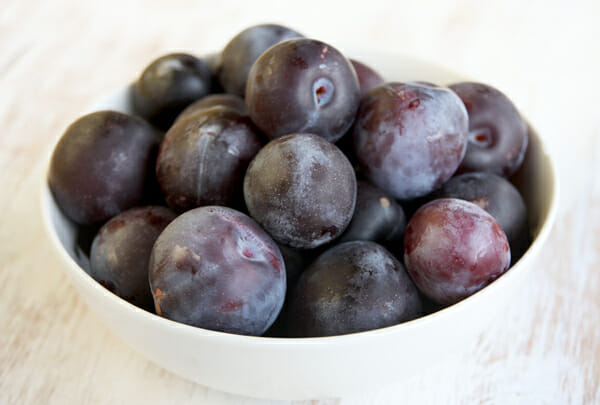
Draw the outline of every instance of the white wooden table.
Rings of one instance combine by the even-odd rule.
[[[256,2],[137,1],[109,0],[103,2],[15,0],[3,0],[0,5],[0,352],[0,403],[23,404],[207,403],[222,404],[254,404],[262,401],[229,395],[190,383],[157,367],[122,343],[85,307],[54,258],[40,223],[38,191],[47,150],[70,122],[79,116],[91,103],[136,77],[148,61],[174,49],[202,54],[221,49],[234,34],[249,25],[262,22],[280,22],[332,44],[352,44],[410,54],[441,64],[498,87],[508,94],[548,142],[557,159],[562,185],[559,217],[530,283],[521,289],[468,356],[451,357],[419,375],[380,390],[334,400],[308,402],[316,404],[406,403],[411,404],[561,404],[600,403],[600,102],[599,1],[556,2],[507,0],[496,3],[467,0],[455,2],[371,1],[354,5],[346,1],[304,1],[292,4]]]

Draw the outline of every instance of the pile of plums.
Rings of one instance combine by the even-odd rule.
[[[508,179],[521,167],[528,144],[527,126],[512,102],[501,92],[483,83],[463,82],[445,87],[425,82],[387,82],[369,66],[347,58],[332,46],[279,25],[260,25],[246,29],[232,39],[216,58],[170,53],[150,63],[128,92],[136,115],[104,110],[83,116],[69,126],[53,152],[48,183],[58,206],[82,230],[96,232],[89,251],[89,274],[110,291],[137,306],[182,323],[218,331],[248,335],[303,337],[340,335],[399,324],[464,299],[502,275],[520,257],[530,244],[525,203]]]

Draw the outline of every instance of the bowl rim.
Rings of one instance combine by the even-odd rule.
[[[548,148],[532,125],[528,123],[531,135],[537,138],[540,154],[548,161],[550,170],[547,174],[551,190],[548,203],[548,210],[538,231],[528,248],[519,260],[515,263],[501,276],[493,282],[475,293],[456,303],[415,319],[398,324],[376,329],[340,335],[320,337],[275,337],[242,335],[206,329],[174,321],[139,308],[109,291],[89,275],[67,252],[60,239],[54,226],[49,206],[53,197],[47,180],[53,152],[61,136],[56,137],[45,153],[45,164],[42,178],[40,182],[40,193],[39,200],[43,225],[55,248],[63,260],[68,266],[70,274],[78,278],[90,288],[95,290],[123,310],[139,315],[144,322],[157,325],[155,327],[174,329],[194,337],[205,339],[217,339],[223,342],[255,346],[274,345],[287,347],[321,345],[335,345],[369,337],[377,338],[399,333],[403,330],[424,328],[454,316],[466,306],[477,305],[515,279],[528,269],[521,269],[533,259],[544,245],[554,225],[558,210],[560,184],[556,169],[556,163]],[[453,70],[419,58],[406,55],[398,54],[398,58],[407,58],[418,63],[423,63],[457,76],[463,76]],[[118,92],[127,91],[127,86],[107,94],[101,101],[115,96]],[[102,109],[92,108],[87,110],[85,114]],[[366,54],[358,52],[359,60]]]

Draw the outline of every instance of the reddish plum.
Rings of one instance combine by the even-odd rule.
[[[529,236],[526,205],[518,190],[505,178],[488,172],[479,172],[475,173],[465,173],[452,178],[446,183],[434,194],[435,198],[457,198],[469,201],[474,203],[482,208],[494,217],[506,234],[511,248],[511,256],[513,263],[520,258],[529,245]]]
[[[480,290],[505,272],[510,264],[510,249],[505,233],[491,215],[478,206],[467,201],[452,198],[435,200],[423,206],[411,217],[406,230],[404,241],[405,252],[404,259],[407,270],[420,291],[435,302],[446,305],[455,303]]]

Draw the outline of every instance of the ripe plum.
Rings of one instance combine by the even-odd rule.
[[[243,205],[243,182],[244,174],[249,163],[261,147],[261,142],[249,117],[241,114],[231,108],[220,106],[200,111],[186,119],[181,119],[169,129],[160,147],[156,168],[157,177],[168,205],[176,211],[181,212],[203,205],[224,205],[238,207]]]
[[[223,106],[231,108],[243,115],[249,115],[244,101],[241,97],[231,94],[222,93],[220,94],[215,94],[209,95],[192,103],[181,112],[177,117],[175,121],[176,122],[184,118],[186,118],[206,109],[218,106]]]
[[[494,218],[480,207],[468,201],[450,198],[435,200],[423,206],[413,215],[408,223],[404,239],[404,261],[408,272],[421,292],[436,302],[446,305],[455,303],[480,290],[505,272],[510,264],[510,251],[508,241],[504,232]]]
[[[403,209],[394,199],[390,197],[382,190],[365,181],[357,181],[357,195],[355,211],[351,221],[346,230],[336,242],[343,242],[357,240],[369,240],[384,244],[396,242],[402,239],[406,225],[406,218]]]
[[[507,177],[513,174],[521,165],[524,158],[528,143],[528,134],[527,125],[510,99],[505,95],[493,87],[481,83],[463,82],[449,86],[462,99],[468,112],[469,121],[468,145],[466,154],[458,172],[486,171]]]
[[[417,290],[401,263],[384,248],[376,243],[368,241],[355,241],[340,244],[328,250],[316,259],[302,275],[293,293],[288,314],[288,327],[292,336],[330,336],[357,332],[390,326],[416,318],[421,314],[421,301]]]
[[[155,241],[166,226],[175,218],[175,214],[168,208],[157,206],[146,206],[131,209],[121,213],[106,223],[99,231],[92,244],[90,256],[90,275],[108,289],[120,297],[141,308],[153,311],[154,307],[148,280],[148,267],[151,251]]]
[[[502,177],[488,172],[475,172],[473,173],[465,173],[452,178],[433,194],[435,198],[457,198],[469,201],[474,203],[482,208],[494,217],[506,234],[511,248],[511,256],[513,263],[522,255],[529,245],[529,235],[527,217],[527,211],[524,201],[519,192],[509,181]]]
[[[362,97],[365,94],[370,90],[375,87],[385,82],[382,76],[370,67],[360,62],[353,59],[349,59],[352,65],[356,72],[360,87],[360,93]]]
[[[192,102],[209,94],[211,90],[211,71],[209,65],[203,60],[188,54],[177,53],[165,55],[152,62],[143,72],[131,89],[132,103],[136,112],[162,130],[168,129],[181,111]]]
[[[257,60],[249,73],[246,94],[246,102],[253,121],[271,139],[294,133],[313,133],[333,142],[341,138],[352,125],[360,100],[360,91],[357,76],[351,64],[341,53],[331,46],[319,41],[304,38],[285,41],[270,48]]]
[[[356,179],[353,168],[347,159],[337,147],[321,137],[310,134],[293,134],[269,142],[256,156],[249,165],[244,181],[244,197],[249,213],[275,240],[288,246],[307,249],[316,247],[329,241],[340,235],[348,225],[354,212],[356,195]]]
[[[157,313],[172,320],[208,329],[247,335],[262,335],[274,321],[282,308],[286,291],[286,272],[282,256],[276,244],[251,218],[230,208],[217,206],[195,208],[181,215],[165,228],[155,243],[151,256],[149,270],[149,279]]]
[[[217,70],[218,79],[226,92],[244,97],[246,89],[246,84],[249,72],[252,66],[261,54],[274,45],[283,41],[303,36],[301,34],[289,28],[280,25],[272,24],[262,24],[247,28],[234,37],[226,46],[222,51],[219,66]]]
[[[362,98],[353,133],[355,154],[364,171],[366,177],[374,184],[397,199],[412,199],[429,193],[441,185],[453,175],[462,160],[466,149],[468,124],[467,112],[461,100],[450,90],[442,87],[419,84],[386,83],[373,89]]]
[[[114,111],[100,111],[83,116],[69,126],[54,149],[49,170],[49,185],[59,207],[72,220],[81,225],[91,225],[100,224],[124,210],[140,204],[148,191],[155,191],[154,165],[159,142],[159,135],[150,125],[140,118]]]

